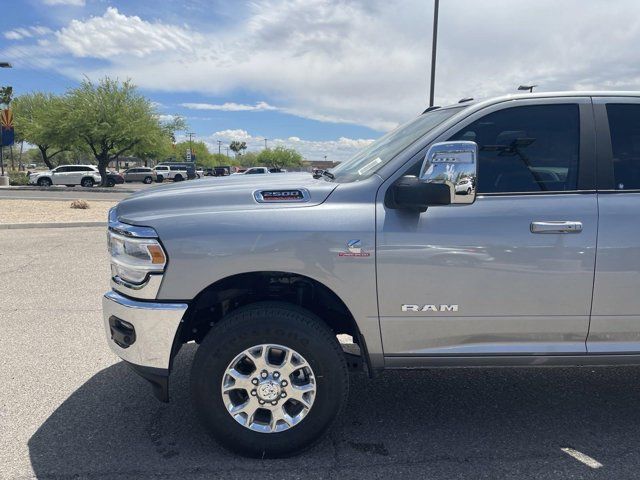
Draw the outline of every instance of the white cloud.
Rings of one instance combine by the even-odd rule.
[[[343,161],[349,158],[361,149],[373,142],[373,139],[354,139],[341,137],[336,140],[321,141],[315,140],[307,140],[294,136],[284,139],[268,139],[268,146],[271,148],[279,146],[283,146],[295,149],[301,153],[306,160],[323,160],[326,154],[327,160],[338,161]],[[245,130],[239,129],[232,129],[215,132],[206,140],[211,151],[217,151],[217,141],[221,140],[227,144],[233,140],[244,141],[247,143],[248,151],[260,151],[264,146],[264,136],[254,136]]]
[[[218,96],[231,95],[235,91],[251,92],[286,112],[323,121],[346,121],[385,130],[423,110],[427,102],[430,53],[432,4],[421,0],[254,0],[248,3],[234,2],[242,20],[198,32],[187,26],[164,23],[121,14],[116,8],[108,8],[103,15],[74,21],[57,33],[57,43],[42,48],[34,63],[58,56],[60,72],[78,78],[87,73],[92,79],[106,74],[131,79],[143,88],[176,92],[196,92]],[[540,85],[539,90],[602,88],[640,89],[640,6],[636,0],[619,0],[615,2],[574,0],[517,0],[451,0],[441,4],[436,99],[441,105],[467,96],[480,97],[513,92],[520,83],[532,82]],[[91,64],[60,62],[67,55],[105,60]]]
[[[180,105],[188,109],[201,110],[211,110],[232,112],[245,111],[256,111],[277,110],[279,109],[263,101],[260,101],[253,105],[245,104],[240,104],[232,102],[228,102],[221,104],[199,103],[183,103]]]
[[[43,0],[43,4],[53,6],[59,5],[80,6],[85,6],[86,0]]]
[[[76,57],[86,57],[116,60],[120,55],[124,58],[141,58],[158,52],[189,51],[192,34],[186,30],[178,27],[166,25],[158,22],[154,23],[147,22],[136,16],[126,16],[122,14],[115,8],[109,7],[103,16],[97,17],[92,17],[86,21],[72,20],[69,25],[56,33],[57,41]]]
[[[8,31],[3,34],[6,39],[13,40],[20,40],[34,37],[38,37],[50,34],[52,31],[50,28],[42,26],[32,26],[27,28],[23,27]]]

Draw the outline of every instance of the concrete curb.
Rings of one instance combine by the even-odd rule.
[[[41,187],[34,185],[32,186],[0,186],[0,192],[5,191],[21,191],[19,190],[31,191],[66,192],[78,191],[83,192],[106,193],[134,193],[140,190],[137,190],[114,187],[96,187],[86,188],[78,186],[73,188],[63,187]]]
[[[0,230],[15,229],[24,229],[47,228],[61,228],[84,227],[106,227],[108,222],[100,222],[96,221],[92,222],[86,221],[88,222],[70,222],[48,223],[22,223],[0,224]]]

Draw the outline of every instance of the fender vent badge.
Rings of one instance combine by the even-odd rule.
[[[309,201],[309,192],[305,189],[284,189],[282,190],[259,190],[254,192],[254,197],[256,201],[260,203],[287,202],[305,202]]]

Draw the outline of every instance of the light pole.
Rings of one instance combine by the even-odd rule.
[[[221,140],[217,140],[218,146],[218,152],[220,156],[221,153],[221,146],[222,142]]]
[[[529,93],[532,93],[534,88],[538,86],[536,85],[520,85],[517,90],[522,91],[529,91]]]
[[[435,79],[436,60],[437,44],[438,19],[439,9],[439,0],[434,0],[434,16],[433,25],[432,48],[431,61],[430,84],[430,88],[429,105],[430,107],[434,105]]]
[[[266,137],[264,138],[265,150],[268,149],[267,143],[268,139]]]
[[[5,177],[4,166],[4,161],[3,154],[4,150],[3,127],[0,122],[0,177]],[[0,62],[0,68],[12,68],[11,63],[7,62]],[[0,185],[5,184],[2,182],[0,182]]]

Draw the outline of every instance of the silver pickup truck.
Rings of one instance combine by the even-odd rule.
[[[108,235],[112,269],[111,290],[102,299],[107,340],[113,351],[153,384],[157,398],[168,401],[168,380],[174,356],[187,341],[199,344],[191,370],[191,392],[196,411],[211,434],[226,447],[249,456],[287,455],[309,446],[329,428],[347,401],[350,369],[374,375],[382,370],[407,368],[640,364],[640,93],[577,92],[529,94],[429,109],[331,170],[317,175],[238,176],[158,187],[129,197],[110,212]]]

